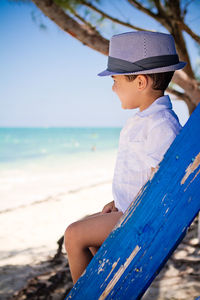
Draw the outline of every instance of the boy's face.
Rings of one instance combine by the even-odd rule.
[[[140,106],[139,101],[139,96],[137,88],[137,78],[134,80],[130,82],[131,81],[128,81],[124,75],[113,75],[112,77],[114,81],[114,83],[112,87],[112,89],[118,96],[121,102],[122,108],[127,109],[132,109],[137,108]]]

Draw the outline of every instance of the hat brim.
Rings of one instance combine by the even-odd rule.
[[[96,75],[100,76],[104,76],[121,75],[133,75],[146,74],[161,73],[166,72],[170,72],[178,70],[184,68],[186,64],[185,62],[180,62],[177,64],[165,67],[163,67],[147,70],[135,72],[122,72],[124,73],[116,72],[112,72],[108,70],[107,69],[103,71]]]

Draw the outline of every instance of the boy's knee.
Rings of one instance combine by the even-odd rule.
[[[76,222],[71,224],[70,224],[65,231],[64,238],[64,240],[65,248],[67,252],[71,250],[70,249],[74,247],[76,244],[77,243],[79,234],[78,233],[78,227]]]

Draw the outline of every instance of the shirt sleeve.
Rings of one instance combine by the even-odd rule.
[[[176,134],[167,122],[161,122],[163,123],[158,124],[151,129],[148,135],[148,137],[146,143],[146,157],[145,162],[148,168],[152,167],[154,168],[160,163],[163,158],[164,155],[172,143],[176,136]]]

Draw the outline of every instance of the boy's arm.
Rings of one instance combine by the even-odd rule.
[[[114,201],[112,201],[110,202],[104,206],[103,211],[102,209],[102,214],[109,213],[114,211],[118,211],[118,210],[115,206]]]

